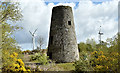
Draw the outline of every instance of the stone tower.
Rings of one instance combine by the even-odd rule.
[[[79,60],[79,55],[77,43],[75,31],[74,21],[73,17],[72,8],[68,6],[55,6],[57,7],[53,7],[52,11],[51,24],[49,38],[48,50],[47,54],[49,57],[51,59],[57,62],[76,62],[74,61]]]

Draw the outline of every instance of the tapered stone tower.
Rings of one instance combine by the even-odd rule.
[[[57,7],[53,7],[52,11],[51,24],[49,38],[49,42],[47,56],[48,54],[49,58],[57,62],[76,62],[74,61],[79,60],[79,55],[77,43],[75,31],[74,19],[73,18],[72,8],[68,6],[55,6]]]

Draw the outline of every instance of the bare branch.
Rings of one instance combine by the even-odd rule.
[[[39,36],[38,39],[38,41],[37,41],[39,45],[40,49],[41,49],[44,44],[44,38],[41,36]]]

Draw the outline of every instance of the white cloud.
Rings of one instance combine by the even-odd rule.
[[[26,2],[21,1],[21,9],[23,10],[22,12],[24,17],[22,22],[19,22],[20,25],[23,26],[24,30],[21,31],[16,33],[16,38],[20,43],[24,43],[24,45],[30,43],[32,39],[31,40],[31,35],[29,34],[29,30],[33,32],[37,27],[38,29],[39,30],[35,33],[38,35],[42,35],[46,40],[46,44],[47,46],[49,35],[50,25],[51,19],[52,7],[60,5],[67,5],[72,7],[73,9],[76,31],[77,39],[78,42],[83,41],[84,41],[88,38],[95,38],[95,40],[98,40],[98,30],[100,25],[101,24],[96,21],[103,19],[104,19],[104,21],[102,27],[102,32],[104,33],[103,40],[104,40],[108,37],[114,36],[118,29],[117,28],[117,23],[118,21],[116,20],[118,15],[117,16],[118,7],[117,9],[118,3],[117,1],[105,2],[101,3],[103,4],[95,4],[90,1],[80,1],[78,7],[74,8],[75,7],[75,3],[59,3],[56,5],[53,3],[49,3],[47,6],[42,0],[42,2],[39,0],[26,0]]]
[[[78,42],[83,41],[87,40],[85,39],[91,37],[95,36],[94,37],[97,41],[98,39],[98,33],[97,35],[99,28],[99,27],[102,23],[102,32],[104,33],[103,38],[104,36],[103,40],[104,40],[108,37],[114,36],[116,33],[118,29],[117,28],[118,23],[117,23],[118,21],[116,20],[118,15],[117,16],[118,8],[118,2],[116,1],[103,2],[102,4],[94,4],[90,1],[81,1],[80,0],[79,5],[74,12],[76,13],[74,13],[75,17],[74,15],[75,19],[76,29]],[[103,19],[103,22],[101,23],[97,22],[100,20]]]

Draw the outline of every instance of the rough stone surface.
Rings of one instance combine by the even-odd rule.
[[[76,62],[74,61],[79,60],[79,55],[77,43],[75,31],[74,19],[73,18],[72,8],[68,6],[56,6],[58,7],[53,7],[52,12],[51,24],[50,31],[49,42],[47,56],[48,54],[49,58],[57,62]]]

